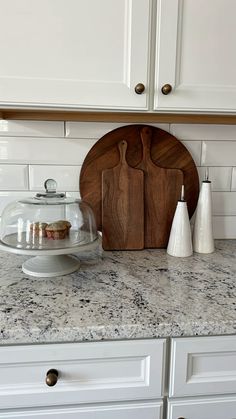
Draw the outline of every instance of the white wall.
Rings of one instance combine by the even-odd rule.
[[[5,205],[10,201],[23,196],[31,196],[37,191],[42,190],[44,180],[51,177],[58,181],[58,189],[62,191],[66,190],[75,196],[79,196],[79,173],[84,157],[95,142],[107,132],[125,124],[117,123],[57,122],[35,121],[12,121],[0,120],[0,215]],[[209,167],[209,174],[212,181],[213,199],[213,217],[215,238],[236,238],[236,126],[212,125],[152,124],[170,132],[183,142],[192,155],[199,170],[200,179],[204,178],[205,166]]]

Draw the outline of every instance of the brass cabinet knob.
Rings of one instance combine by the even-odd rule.
[[[58,380],[58,371],[54,369],[50,369],[47,373],[46,376],[46,380],[45,380],[47,385],[50,386],[55,386]]]
[[[161,90],[164,95],[168,95],[172,90],[172,86],[169,84],[165,84],[161,89]]]
[[[135,87],[135,89],[134,89],[136,93],[137,94],[141,94],[143,93],[145,89],[145,85],[142,83],[138,83]]]

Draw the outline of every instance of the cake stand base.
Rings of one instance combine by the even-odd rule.
[[[30,275],[37,277],[51,277],[63,275],[71,273],[79,269],[80,265],[79,260],[72,256],[66,255],[57,255],[53,256],[37,256],[27,260],[23,263],[22,268],[23,272]]]

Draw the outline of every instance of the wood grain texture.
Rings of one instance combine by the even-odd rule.
[[[140,133],[143,127],[148,126],[138,124],[125,126],[114,130],[108,133],[104,136],[91,148],[84,161],[81,169],[80,180],[80,187],[81,197],[90,204],[94,211],[98,228],[101,232],[102,224],[102,171],[116,166],[119,162],[120,156],[117,144],[124,139],[127,141],[128,146],[126,155],[126,159],[129,166],[134,167],[138,166],[142,159],[142,145]],[[184,145],[172,135],[165,131],[155,127],[150,126],[152,133],[151,154],[151,158],[154,163],[160,167],[166,168],[181,169],[184,177],[185,193],[190,217],[192,216],[197,204],[199,189],[199,184],[198,173],[194,162],[190,154]]]
[[[143,171],[129,167],[126,160],[127,141],[121,141],[118,145],[120,156],[120,161],[118,165],[111,169],[103,170],[102,175],[102,244],[105,250],[132,250],[144,248],[144,175]]]
[[[155,164],[153,162],[150,156],[152,136],[152,129],[149,127],[144,127],[140,132],[143,148],[143,153],[142,160],[136,167],[144,171],[144,200],[145,216],[144,220],[145,232],[145,248],[158,248],[167,247],[169,236],[171,226],[177,203],[181,193],[181,187],[184,181],[183,171],[179,169],[171,169],[159,167]]]
[[[190,113],[186,114],[178,113],[143,112],[131,112],[127,111],[123,112],[115,111],[102,111],[74,110],[45,109],[46,110],[38,109],[19,109],[10,108],[8,109],[0,109],[0,119],[23,120],[36,120],[59,121],[71,121],[94,122],[113,122],[136,123],[172,123],[179,124],[177,123],[186,124],[236,124],[236,114],[198,114]]]

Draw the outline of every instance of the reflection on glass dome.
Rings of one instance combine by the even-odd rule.
[[[38,250],[71,248],[90,243],[94,241],[97,237],[97,232],[95,220],[92,210],[86,203],[80,200],[74,200],[65,196],[65,194],[57,193],[55,189],[48,190],[46,186],[46,193],[37,194],[34,198],[20,200],[9,204],[4,210],[2,214],[1,231],[0,238],[2,243],[8,246],[20,249]],[[49,186],[53,185],[51,178]]]

